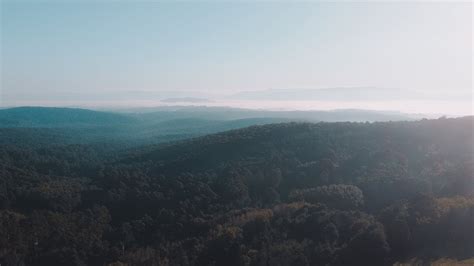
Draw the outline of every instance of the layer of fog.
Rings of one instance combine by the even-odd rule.
[[[125,108],[171,106],[203,106],[274,110],[319,110],[358,109],[378,111],[391,111],[404,113],[457,116],[474,115],[472,93],[467,91],[463,94],[441,94],[434,92],[426,92],[402,91],[394,89],[385,89],[366,87],[356,88],[301,89],[247,91],[231,94],[214,94],[206,92],[188,91],[139,91],[103,92],[97,93],[85,92],[69,93],[39,92],[27,95],[13,92],[1,94],[1,107],[28,106],[51,106],[97,108]]]

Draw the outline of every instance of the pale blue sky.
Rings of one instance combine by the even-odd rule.
[[[2,91],[3,95],[14,94],[30,95],[62,93],[114,93],[140,91],[199,91],[218,94],[252,90],[367,86],[461,94],[472,93],[472,9],[470,3],[307,3],[197,2],[191,3],[153,2],[141,3],[101,1],[44,2],[2,1]],[[14,98],[4,98],[3,105],[11,104]]]

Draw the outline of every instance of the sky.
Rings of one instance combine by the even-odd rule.
[[[370,104],[359,101],[358,107],[398,109],[411,112],[438,112],[458,114],[472,114],[473,61],[472,40],[472,3],[392,2],[305,2],[196,2],[66,1],[38,1],[2,0],[1,5],[1,77],[0,104],[4,106],[33,105],[142,104],[155,104],[160,98],[189,96],[231,100],[232,95],[242,91],[319,89],[323,88],[362,87],[389,89],[404,94],[439,95],[439,99],[418,97],[410,110],[403,110],[404,100],[387,99]],[[354,107],[342,102],[352,102],[349,95],[347,100],[330,103],[330,109]]]

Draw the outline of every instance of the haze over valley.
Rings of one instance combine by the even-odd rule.
[[[194,106],[227,107],[253,109],[294,111],[313,110],[327,111],[342,109],[357,109],[386,112],[393,111],[422,115],[432,117],[445,115],[452,116],[473,115],[472,103],[473,91],[449,92],[445,93],[433,92],[421,92],[406,90],[369,87],[346,87],[344,88],[295,89],[275,89],[251,91],[243,91],[227,94],[214,94],[206,92],[186,91],[137,91],[90,93],[79,92],[73,93],[35,93],[26,95],[21,93],[6,93],[2,94],[4,105],[9,107],[22,106],[55,106],[89,108],[119,109],[166,106]]]

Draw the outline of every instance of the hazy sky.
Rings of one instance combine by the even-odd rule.
[[[3,105],[14,105],[23,101],[41,104],[42,99],[59,95],[99,94],[103,95],[139,92],[199,91],[211,94],[229,94],[233,92],[272,89],[348,87],[375,87],[434,92],[444,94],[472,95],[472,4],[468,3],[314,3],[227,3],[207,2],[195,3],[100,1],[42,2],[2,1],[2,57],[1,61]],[[472,105],[470,100],[464,107]]]

